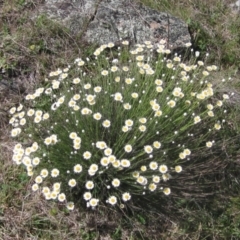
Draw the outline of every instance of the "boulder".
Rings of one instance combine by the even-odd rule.
[[[168,48],[172,49],[185,48],[185,44],[191,41],[191,38],[189,33],[187,24],[181,20],[167,13],[157,11],[131,0],[74,0],[46,0],[39,10],[40,14],[45,14],[50,18],[58,21],[68,28],[74,33],[79,34],[88,42],[100,44],[111,42],[115,43],[121,40],[127,40],[132,41],[135,43],[142,43],[145,41],[150,41],[156,44],[162,39],[166,40]]]

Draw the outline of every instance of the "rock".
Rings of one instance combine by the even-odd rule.
[[[105,0],[99,1],[95,0],[46,0],[40,9],[39,13],[44,13],[49,17],[62,23],[74,33],[79,34],[88,42],[102,44],[110,42],[114,42],[115,43],[122,39],[126,39],[134,42],[135,43],[142,43],[145,41],[151,41],[156,44],[162,39],[166,40],[167,44],[170,49],[185,48],[185,44],[191,41],[191,40],[187,25],[181,20],[166,13],[157,11],[129,0]]]

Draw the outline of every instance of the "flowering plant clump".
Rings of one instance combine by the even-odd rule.
[[[28,176],[33,177],[32,191],[40,191],[45,199],[58,201],[65,204],[71,211],[78,202],[94,209],[101,204],[122,208],[132,206],[136,203],[141,204],[151,203],[152,198],[161,200],[170,196],[174,191],[172,180],[183,174],[187,165],[194,162],[203,152],[207,154],[217,143],[219,133],[224,127],[225,120],[218,117],[224,114],[224,103],[229,97],[226,93],[221,96],[215,96],[214,88],[209,79],[211,71],[217,70],[217,66],[205,66],[205,62],[193,60],[190,64],[184,63],[179,55],[175,55],[172,59],[166,58],[171,51],[165,48],[165,42],[161,41],[157,48],[158,58],[152,54],[153,45],[149,42],[136,45],[135,49],[129,50],[127,41],[123,41],[119,51],[112,49],[113,43],[100,46],[94,53],[95,58],[85,61],[79,58],[71,65],[64,69],[59,69],[50,73],[44,87],[39,88],[33,93],[26,96],[26,103],[13,108],[9,111],[12,116],[10,120],[12,127],[11,136],[17,138],[18,142],[13,149],[13,160],[16,164],[25,166]]]

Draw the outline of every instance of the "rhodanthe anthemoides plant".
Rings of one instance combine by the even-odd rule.
[[[71,211],[77,203],[94,209],[103,204],[113,207],[125,208],[149,204],[153,201],[171,197],[175,193],[173,181],[183,174],[188,164],[194,164],[201,155],[207,156],[216,146],[221,139],[221,132],[225,127],[225,113],[224,104],[229,98],[228,94],[215,95],[214,86],[210,80],[211,72],[217,70],[216,66],[205,66],[205,63],[194,58],[186,63],[176,54],[170,58],[170,50],[165,48],[165,42],[161,41],[156,50],[157,55],[152,53],[153,45],[149,42],[138,44],[133,49],[129,48],[127,41],[123,41],[121,46],[117,51],[112,43],[100,46],[94,53],[92,59],[86,60],[79,58],[71,65],[64,69],[59,69],[50,73],[43,86],[25,97],[25,102],[10,110],[11,117],[10,122],[12,126],[11,136],[16,138],[18,142],[15,146],[13,152],[13,161],[17,164],[25,167],[28,175],[32,178],[32,191],[40,191],[45,199],[58,201],[65,204]]]

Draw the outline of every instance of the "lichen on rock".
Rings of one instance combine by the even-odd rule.
[[[173,49],[180,48],[184,48],[186,43],[191,41],[190,34],[189,35],[187,24],[181,20],[167,13],[157,11],[136,2],[128,0],[78,0],[72,1],[54,0],[48,0],[42,6],[39,12],[45,14],[51,18],[61,22],[73,32],[77,34],[81,33],[84,39],[89,42],[101,44],[109,42],[113,42],[115,43],[122,39],[126,39],[134,42],[135,43],[141,43],[145,41],[150,41],[156,44],[162,39],[166,40],[169,48]]]

